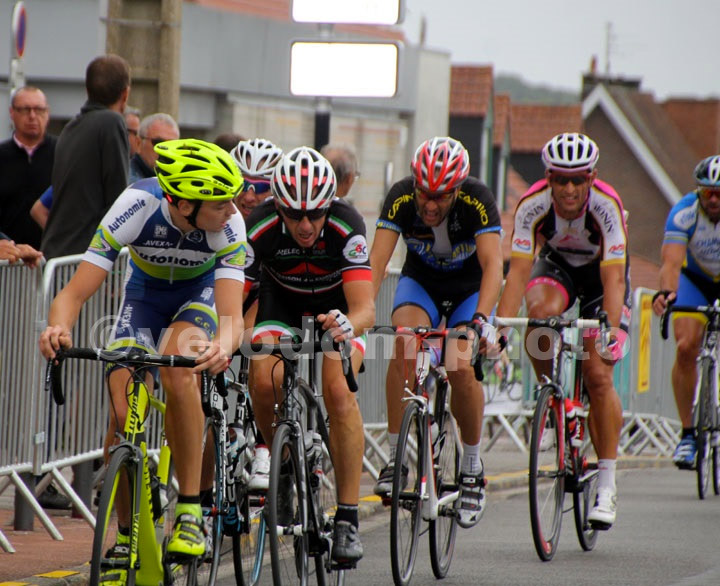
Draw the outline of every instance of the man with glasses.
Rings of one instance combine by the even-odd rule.
[[[139,150],[141,140],[139,134],[139,130],[141,121],[140,116],[140,110],[129,106],[126,106],[124,114],[127,129],[130,151],[130,157],[133,157]]]
[[[139,148],[137,153],[130,158],[129,185],[142,179],[155,177],[155,166],[158,156],[153,147],[161,142],[178,139],[180,134],[177,123],[169,114],[161,113],[157,113],[144,117],[139,127]]]
[[[332,166],[315,149],[300,147],[286,154],[275,167],[271,188],[273,198],[258,205],[248,218],[248,252],[246,268],[246,292],[253,281],[261,280],[253,341],[272,342],[284,335],[294,335],[304,326],[304,316],[314,317],[336,342],[347,341],[353,346],[352,367],[357,375],[365,347],[363,332],[374,324],[375,314],[364,224],[359,212],[335,196],[336,182]],[[364,450],[363,422],[356,398],[349,390],[338,357],[331,352],[325,354],[322,366],[322,390],[329,418],[330,446],[337,484],[337,503],[332,558],[340,563],[355,563],[362,557],[363,551],[358,532],[358,500]],[[273,432],[273,406],[280,401],[276,394],[282,383],[282,365],[273,355],[253,358],[250,386],[256,420],[264,438],[271,440]]]
[[[664,312],[669,302],[687,306],[710,305],[720,296],[720,257],[717,253],[720,243],[720,154],[706,158],[699,162],[694,171],[697,188],[684,196],[670,211],[665,228],[660,275],[660,289],[653,299],[653,310],[659,315]],[[677,345],[676,358],[672,373],[672,385],[682,426],[682,436],[673,456],[673,461],[679,469],[691,470],[695,468],[697,448],[692,416],[692,411],[698,375],[696,360],[699,354],[704,334],[705,320],[703,316],[678,313],[673,315],[673,327]]]
[[[493,194],[483,183],[469,176],[469,155],[461,142],[449,137],[435,137],[422,143],[416,151],[411,164],[412,174],[392,185],[383,205],[370,255],[375,296],[377,296],[389,262],[401,234],[407,246],[407,253],[393,303],[392,325],[412,327],[423,326],[436,328],[444,317],[448,328],[465,327],[473,321],[487,343],[494,344],[494,328],[485,320],[494,308],[502,284],[501,223]],[[451,408],[460,428],[464,451],[459,478],[462,493],[456,503],[459,525],[466,528],[474,526],[481,518],[485,505],[485,482],[483,464],[479,456],[484,405],[484,393],[472,370],[468,339],[451,339],[446,350],[446,364],[452,389]],[[388,366],[386,390],[390,463],[381,470],[374,492],[385,499],[390,495],[395,466],[400,465],[405,475],[407,463],[394,462],[402,414],[402,393],[408,373],[414,372],[415,340],[398,337],[393,355]]]
[[[331,164],[335,172],[337,181],[337,190],[336,197],[343,198],[347,196],[356,180],[359,176],[357,157],[354,150],[349,145],[337,144],[328,144],[323,146],[320,152]]]
[[[623,345],[630,318],[629,266],[627,260],[627,231],[622,203],[618,195],[610,185],[597,179],[598,146],[589,137],[578,133],[562,133],[551,139],[543,148],[542,157],[545,168],[545,178],[533,184],[519,202],[515,213],[510,265],[502,297],[497,308],[497,316],[516,316],[525,297],[528,318],[544,318],[562,314],[579,300],[579,317],[593,319],[601,310],[606,312],[614,332],[608,352],[599,353],[596,343],[597,331],[584,331],[584,350],[588,357],[583,363],[583,379],[590,398],[589,425],[591,439],[597,455],[599,472],[597,499],[587,518],[595,529],[609,529],[616,519],[616,495],[615,470],[619,439],[623,421],[621,401],[613,385],[613,366],[623,353]],[[550,340],[542,335],[534,347],[528,346],[527,351],[537,375],[550,374],[552,360],[546,359]]]
[[[40,89],[30,86],[25,86],[15,91],[12,96],[9,111],[14,130],[10,139],[0,143],[0,229],[15,241],[26,244],[36,249],[40,248],[41,229],[31,218],[30,211],[35,201],[50,185],[57,138],[46,133],[49,117],[49,111],[46,97]]]

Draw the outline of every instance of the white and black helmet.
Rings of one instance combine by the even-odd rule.
[[[254,177],[271,180],[275,166],[283,156],[283,151],[277,146],[270,141],[262,138],[256,138],[252,139],[240,141],[230,152],[240,170],[244,176]]]
[[[706,158],[699,162],[694,171],[695,179],[698,185],[703,186],[716,187],[720,187],[720,155],[714,155]]]
[[[542,151],[542,160],[547,170],[551,171],[568,172],[593,171],[599,159],[599,150],[595,142],[584,134],[578,133],[563,133],[554,137],[546,143]]]
[[[281,207],[303,210],[323,209],[329,206],[336,192],[336,178],[331,164],[317,151],[312,148],[303,146],[296,148],[285,154],[276,166],[274,171],[271,185],[273,196]]]

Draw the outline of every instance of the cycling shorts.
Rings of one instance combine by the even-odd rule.
[[[315,329],[319,327],[313,319],[319,314],[324,314],[333,309],[337,309],[344,313],[348,312],[347,303],[341,291],[331,296],[324,296],[319,300],[308,295],[300,295],[276,284],[269,279],[261,279],[258,296],[258,309],[252,336],[252,342],[259,342],[264,337],[292,336],[298,341],[305,340],[303,331],[309,328]],[[366,335],[351,339],[351,345],[364,356],[366,347]]]
[[[214,279],[210,278],[188,284],[174,284],[173,288],[156,289],[150,286],[127,284],[121,306],[110,337],[108,349],[136,348],[151,353],[163,352],[158,347],[165,330],[174,323],[181,321],[193,324],[205,331],[209,339],[213,338],[217,329],[217,317],[214,305]],[[113,365],[108,368],[108,372],[118,366]]]
[[[412,305],[419,307],[425,311],[429,318],[431,327],[437,328],[441,322],[442,316],[446,318],[447,327],[456,327],[470,322],[476,310],[479,293],[476,291],[470,294],[465,292],[454,295],[450,292],[431,291],[423,287],[418,281],[404,275],[400,278],[396,289],[392,313],[403,306]]]
[[[527,287],[528,290],[538,284],[545,284],[555,287],[561,291],[565,298],[565,311],[571,308],[577,299],[580,305],[579,318],[594,319],[602,309],[603,299],[603,286],[600,278],[599,263],[594,263],[580,267],[572,267],[553,258],[548,254],[541,254],[535,262],[531,274]],[[630,288],[626,285],[624,304],[621,318],[620,329],[629,332],[631,303],[630,296]]]
[[[708,305],[713,303],[715,299],[720,298],[720,283],[716,283],[709,279],[705,279],[698,274],[687,271],[684,269],[681,271],[675,304],[686,306],[695,306]],[[706,317],[700,314],[678,312],[672,314],[674,319],[680,317],[690,317],[705,322]]]

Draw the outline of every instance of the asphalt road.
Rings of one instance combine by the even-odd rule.
[[[488,509],[478,527],[468,530],[459,530],[454,557],[448,576],[440,583],[444,586],[474,584],[511,586],[516,585],[668,585],[720,585],[720,497],[710,495],[704,502],[697,498],[694,474],[669,468],[620,471],[618,478],[619,493],[618,516],[615,526],[609,531],[601,534],[593,552],[583,552],[578,545],[571,511],[565,515],[558,551],[551,562],[541,563],[535,552],[530,531],[526,490],[491,494]],[[358,568],[348,576],[347,585],[392,585],[389,554],[389,513],[364,520],[362,531],[365,556]],[[416,586],[437,584],[430,566],[427,539],[425,535],[421,540],[415,572],[411,583]],[[262,584],[271,584],[270,572],[266,570]],[[234,584],[234,579],[219,582],[224,585]],[[568,495],[566,507],[572,503]]]

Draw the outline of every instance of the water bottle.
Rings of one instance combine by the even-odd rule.
[[[578,422],[576,409],[573,401],[569,398],[565,398],[566,423],[566,427],[570,442],[573,447],[580,447],[582,444],[582,439],[580,436],[580,426]]]
[[[235,424],[228,425],[228,430],[226,444],[226,454],[229,474],[234,476],[235,474],[238,460],[238,456],[241,446],[245,446],[245,440],[242,426]]]

